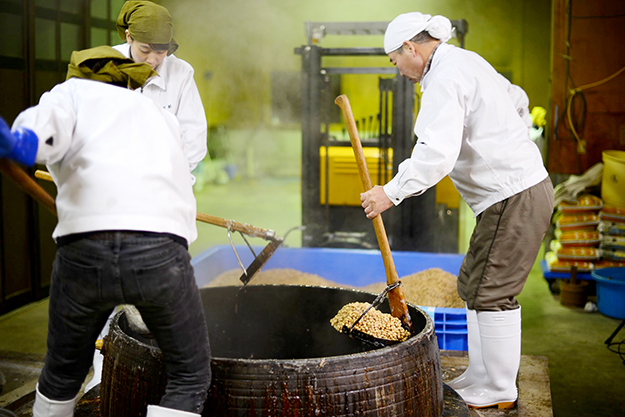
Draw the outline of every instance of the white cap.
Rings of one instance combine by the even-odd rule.
[[[384,38],[384,45],[385,53],[387,54],[398,49],[402,46],[403,42],[411,39],[415,36],[423,31],[427,31],[430,36],[443,42],[447,42],[452,37],[452,26],[450,20],[443,16],[439,15],[433,16],[416,12],[412,12],[399,15],[394,20],[390,22],[386,30]]]

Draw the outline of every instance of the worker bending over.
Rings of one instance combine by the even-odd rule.
[[[114,308],[120,304],[132,304],[136,306],[163,353],[167,375],[167,387],[159,406],[148,405],[147,416],[200,416],[210,383],[210,352],[204,314],[187,247],[197,236],[195,220],[196,205],[178,123],[175,117],[157,106],[153,101],[131,90],[140,87],[155,74],[148,64],[134,62],[108,46],[73,52],[66,80],[42,96],[39,104],[22,112],[9,130],[4,121],[0,121],[0,154],[28,166],[38,163],[46,164],[58,190],[56,200],[58,223],[53,233],[57,246],[50,287],[47,350],[44,366],[38,382],[33,417],[72,417],[78,392],[90,369],[97,336]]]
[[[385,186],[376,186],[361,195],[362,205],[368,218],[374,217],[407,198],[420,195],[448,175],[463,198],[476,215],[476,225],[470,240],[470,245],[458,275],[458,292],[467,305],[469,364],[466,372],[447,384],[459,393],[468,405],[475,407],[513,407],[517,399],[516,378],[520,362],[521,342],[521,309],[516,297],[521,291],[534,263],[550,220],[553,208],[553,188],[538,148],[529,138],[528,126],[522,116],[528,112],[515,106],[522,95],[484,59],[477,54],[446,43],[452,36],[451,22],[443,16],[432,16],[415,12],[400,15],[389,24],[384,37],[384,50],[401,75],[420,85],[422,93],[421,106],[414,129],[417,140],[410,157],[399,165],[397,174]]]

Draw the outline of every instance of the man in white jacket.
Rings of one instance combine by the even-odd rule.
[[[377,186],[361,195],[362,205],[368,218],[372,218],[407,198],[420,195],[447,175],[476,216],[476,224],[467,253],[458,276],[458,293],[466,301],[469,348],[469,367],[465,373],[449,383],[471,407],[513,407],[517,399],[516,378],[520,361],[521,337],[521,309],[516,297],[521,291],[536,258],[553,211],[553,188],[539,151],[529,137],[528,126],[522,117],[528,110],[517,108],[523,96],[485,60],[475,53],[447,44],[452,34],[451,22],[443,16],[432,16],[415,12],[400,15],[389,24],[384,39],[384,50],[402,75],[419,84],[423,95],[414,130],[417,140],[410,158],[401,163],[394,178],[384,186]]]
[[[154,72],[147,64],[135,63],[109,46],[73,52],[66,81],[43,95],[39,104],[22,112],[15,121],[11,132],[2,120],[0,124],[0,155],[30,166],[36,162],[46,164],[58,190],[56,201],[59,222],[52,235],[58,245],[51,282],[47,350],[44,367],[38,381],[33,417],[68,417],[73,415],[77,395],[90,367],[98,333],[115,307],[120,304],[135,304],[164,354],[168,383],[159,406],[149,405],[147,416],[200,416],[210,383],[210,352],[205,318],[187,246],[196,239],[196,205],[177,119],[128,87],[139,88]]]

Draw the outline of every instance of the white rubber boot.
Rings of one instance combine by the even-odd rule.
[[[501,409],[514,407],[518,396],[516,381],[520,363],[521,347],[521,312],[520,308],[516,310],[497,312],[478,312],[477,316],[480,334],[483,360],[487,376],[483,381],[456,391],[470,407],[477,408],[496,406]]]
[[[37,383],[35,401],[32,410],[33,417],[73,417],[75,405],[77,401],[77,397],[73,399],[64,401],[58,401],[49,399],[39,392]]]
[[[486,377],[486,372],[482,357],[481,341],[476,311],[467,308],[466,313],[468,337],[468,357],[469,363],[467,368],[464,373],[447,383],[452,389],[456,390],[464,388],[475,383],[483,381]]]
[[[146,417],[200,417],[200,414],[168,408],[154,405],[148,405]]]

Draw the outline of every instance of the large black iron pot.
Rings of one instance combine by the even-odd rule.
[[[375,348],[337,332],[328,322],[344,304],[357,301],[372,301],[376,295],[359,291],[325,287],[264,285],[241,287],[217,287],[201,289],[213,358],[211,363],[213,378],[202,416],[441,416],[443,412],[443,387],[439,351],[432,320],[425,312],[415,306],[408,306],[416,334],[408,340],[389,347]],[[161,351],[147,339],[143,339],[129,329],[124,313],[120,312],[114,319],[102,350],[104,357],[103,377],[100,387],[101,412],[103,417],[144,416],[146,404],[157,404],[164,391],[166,380]],[[388,305],[386,301],[380,308],[388,313]]]

